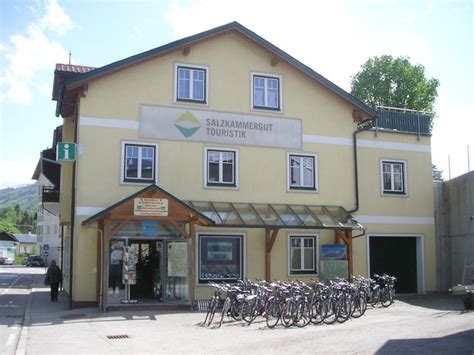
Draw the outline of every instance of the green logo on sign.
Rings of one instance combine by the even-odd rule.
[[[75,143],[62,142],[57,144],[57,148],[56,152],[57,156],[57,161],[74,161],[75,159]]]
[[[194,135],[201,127],[201,125],[199,121],[191,112],[187,111],[181,115],[175,122],[175,126],[185,138],[188,138]]]

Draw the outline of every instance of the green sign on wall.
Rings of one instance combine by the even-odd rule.
[[[75,147],[75,143],[65,142],[61,142],[57,144],[56,156],[56,160],[59,161],[74,161],[75,159],[76,151]]]

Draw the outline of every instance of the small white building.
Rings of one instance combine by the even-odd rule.
[[[61,266],[61,237],[59,219],[59,196],[60,174],[60,166],[54,162],[56,153],[55,145],[60,138],[62,126],[60,126],[54,131],[53,140],[53,147],[42,151],[40,160],[39,160],[32,178],[38,181],[38,195],[37,218],[37,232],[39,248],[39,254],[43,259],[46,265],[53,259]]]
[[[39,255],[39,251],[40,251],[39,245],[37,241],[37,235],[35,234],[13,234],[14,236],[18,241],[18,243],[16,247],[16,255],[21,254],[35,255]]]

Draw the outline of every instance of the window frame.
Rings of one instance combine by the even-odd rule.
[[[283,112],[283,80],[282,75],[264,73],[256,72],[251,72],[250,79],[250,86],[251,110],[259,110],[279,112]],[[264,106],[256,105],[254,101],[255,89],[254,80],[256,77],[265,79],[264,92],[264,102]],[[268,84],[267,86],[268,79],[272,79],[277,80],[278,86],[277,90],[278,96],[277,95],[278,103],[277,107],[273,107],[268,105]]]
[[[187,103],[205,105],[207,106],[209,103],[209,66],[196,65],[187,63],[174,63],[174,103]],[[192,99],[192,91],[193,81],[190,75],[190,98],[179,98],[179,69],[183,69],[203,71],[204,73],[204,90],[203,94],[204,96],[203,100]]]
[[[319,234],[306,234],[308,233],[300,234],[293,234],[288,234],[288,240],[287,244],[288,250],[288,256],[287,260],[288,264],[288,276],[310,276],[319,275],[319,263],[320,259],[319,240]],[[314,269],[303,269],[293,270],[292,265],[292,260],[291,249],[292,251],[291,241],[294,239],[300,239],[300,241],[305,239],[309,239],[313,240],[313,257]],[[304,253],[301,253],[301,265],[304,265]],[[301,249],[304,249],[304,241],[302,245]]]
[[[223,238],[240,238],[240,273],[241,279],[246,277],[246,233],[210,233],[202,232],[197,234],[196,253],[197,256],[196,261],[196,273],[195,286],[207,286],[210,281],[218,283],[230,282],[236,280],[229,278],[201,278],[201,240],[203,237],[216,239]]]
[[[407,161],[399,159],[383,159],[383,157],[380,161],[380,180],[381,196],[408,196],[408,188]],[[394,174],[393,167],[395,164],[402,165],[402,171],[401,175],[402,179],[402,187],[403,187],[401,191],[393,190],[394,184]],[[391,188],[393,189],[387,190],[384,187],[384,164],[390,164],[391,166],[390,176],[391,180]]]
[[[319,193],[319,158],[317,153],[288,152],[287,153],[287,192],[310,192]],[[302,158],[308,158],[308,157],[313,159],[313,180],[314,186],[296,185],[292,184],[291,179],[291,157],[296,156]],[[300,182],[301,184],[301,179],[303,175],[300,175]],[[300,169],[303,169],[302,165]]]
[[[239,150],[237,149],[214,147],[205,147],[204,152],[204,188],[214,188],[235,189],[239,189]],[[215,182],[209,181],[209,172],[208,153],[212,151],[222,153],[226,152],[230,152],[234,154],[234,162],[233,177],[234,181],[232,183],[228,183],[221,181]],[[219,171],[220,179],[224,178],[223,177],[223,165],[220,154],[219,165]]]
[[[126,185],[149,184],[158,184],[158,176],[159,149],[159,145],[156,143],[145,142],[129,141],[121,141],[120,174],[120,184]],[[153,175],[151,179],[145,179],[140,177],[134,178],[126,177],[126,161],[125,163],[126,155],[126,148],[129,146],[137,146],[141,148],[145,147],[154,149],[154,159],[152,159],[153,165],[153,170],[152,168]],[[140,168],[136,170],[141,174]],[[139,160],[139,167],[141,162],[140,160]]]

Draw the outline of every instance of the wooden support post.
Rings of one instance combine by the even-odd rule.
[[[352,231],[348,230],[337,230],[335,231],[336,235],[336,240],[342,240],[346,246],[347,250],[348,264],[348,273],[349,281],[353,280],[352,279],[353,273],[353,257],[352,236]]]
[[[340,236],[340,232],[339,230],[335,230],[335,244],[340,244],[341,239]]]
[[[195,223],[196,222],[192,221],[189,224],[189,233],[191,241],[191,278],[190,282],[191,288],[191,307],[195,306],[194,305],[195,297],[195,293],[194,288],[195,290],[196,270],[195,268],[196,264],[196,244],[195,227]]]
[[[346,230],[345,232],[346,242],[347,240],[348,256],[348,266],[349,278],[350,282],[352,280],[353,272],[353,250],[352,235],[352,231],[348,230]]]
[[[182,226],[175,221],[171,221],[171,223],[177,230],[180,234],[181,237],[186,239],[190,237],[189,236],[187,232],[186,232]]]
[[[111,238],[110,231],[110,220],[106,219],[103,223],[103,253],[104,253],[102,273],[101,277],[103,278],[103,291],[102,289],[103,295],[103,308],[107,310],[108,302],[108,285],[109,263],[109,242]]]
[[[270,235],[271,230],[266,228],[265,233],[265,277],[266,281],[271,281],[271,251],[278,233],[278,229],[274,229]]]

